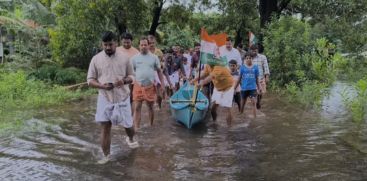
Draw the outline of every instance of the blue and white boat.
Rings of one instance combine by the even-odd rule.
[[[175,93],[171,97],[169,101],[171,109],[172,115],[175,119],[177,121],[183,124],[190,129],[196,124],[204,120],[209,106],[209,101],[205,95],[201,91],[197,91],[194,86],[186,83]],[[196,93],[197,92],[197,97]]]

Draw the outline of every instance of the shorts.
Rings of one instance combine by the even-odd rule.
[[[223,107],[231,108],[233,103],[234,88],[232,86],[231,88],[225,91],[219,91],[215,88],[214,87],[213,93],[211,99],[212,102],[216,102],[214,103],[217,104]]]
[[[148,86],[142,86],[136,82],[134,83],[133,96],[133,101],[141,101],[154,102],[156,98],[156,88],[154,84],[152,84]]]
[[[246,97],[255,98],[257,97],[257,90],[242,90],[241,93],[241,97],[245,100],[248,98]]]
[[[99,123],[110,122],[114,125],[121,125],[126,128],[131,128],[133,125],[133,120],[131,112],[131,106],[130,99],[129,97],[123,101],[122,101],[118,103],[112,103],[108,102],[106,97],[101,94],[98,95],[97,103],[97,107],[95,117],[95,121]]]

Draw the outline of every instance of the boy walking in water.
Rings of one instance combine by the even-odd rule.
[[[241,113],[243,113],[248,96],[249,97],[253,106],[252,110],[254,118],[256,118],[256,104],[257,94],[262,92],[261,91],[261,87],[259,81],[259,71],[257,66],[253,64],[252,59],[254,54],[250,53],[246,53],[245,58],[245,64],[241,66],[240,71],[240,79],[238,79],[234,89],[236,89],[240,83],[241,81],[241,94],[242,98]]]
[[[234,85],[232,86],[235,86],[237,82],[240,77],[240,75],[238,69],[237,61],[233,59],[229,61],[229,67],[231,71],[231,74],[234,80]],[[240,113],[241,109],[241,91],[240,87],[236,87],[238,88],[235,88],[234,96],[233,98],[234,102],[238,105],[238,109]]]

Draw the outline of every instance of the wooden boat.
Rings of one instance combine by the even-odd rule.
[[[206,97],[201,91],[197,91],[194,86],[186,83],[175,93],[171,97],[169,101],[170,103],[171,111],[172,115],[175,119],[177,121],[183,124],[190,129],[196,124],[200,122],[205,118],[209,105],[209,101]],[[196,95],[197,92],[197,97]]]

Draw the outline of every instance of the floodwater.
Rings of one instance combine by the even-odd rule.
[[[239,115],[237,109],[233,109],[235,120],[232,128],[227,128],[224,118],[225,114],[220,114],[217,124],[212,124],[210,119],[190,130],[175,122],[170,116],[168,104],[161,110],[156,109],[156,119],[154,127],[148,126],[147,114],[143,114],[142,127],[136,135],[141,147],[130,150],[124,140],[125,133],[122,129],[117,127],[113,128],[112,150],[113,161],[103,165],[96,164],[102,154],[99,147],[99,125],[93,122],[96,97],[84,101],[50,108],[42,110],[33,118],[26,121],[27,125],[23,134],[17,134],[10,136],[5,136],[0,139],[0,180],[153,180],[252,180],[297,181],[320,180],[324,181],[349,180],[367,180],[367,128],[365,124],[357,125],[351,121],[350,116],[343,106],[340,92],[348,85],[338,82],[331,88],[329,96],[324,99],[322,107],[318,110],[306,110],[291,104],[272,94],[266,95],[262,111],[256,119],[243,115]]]

